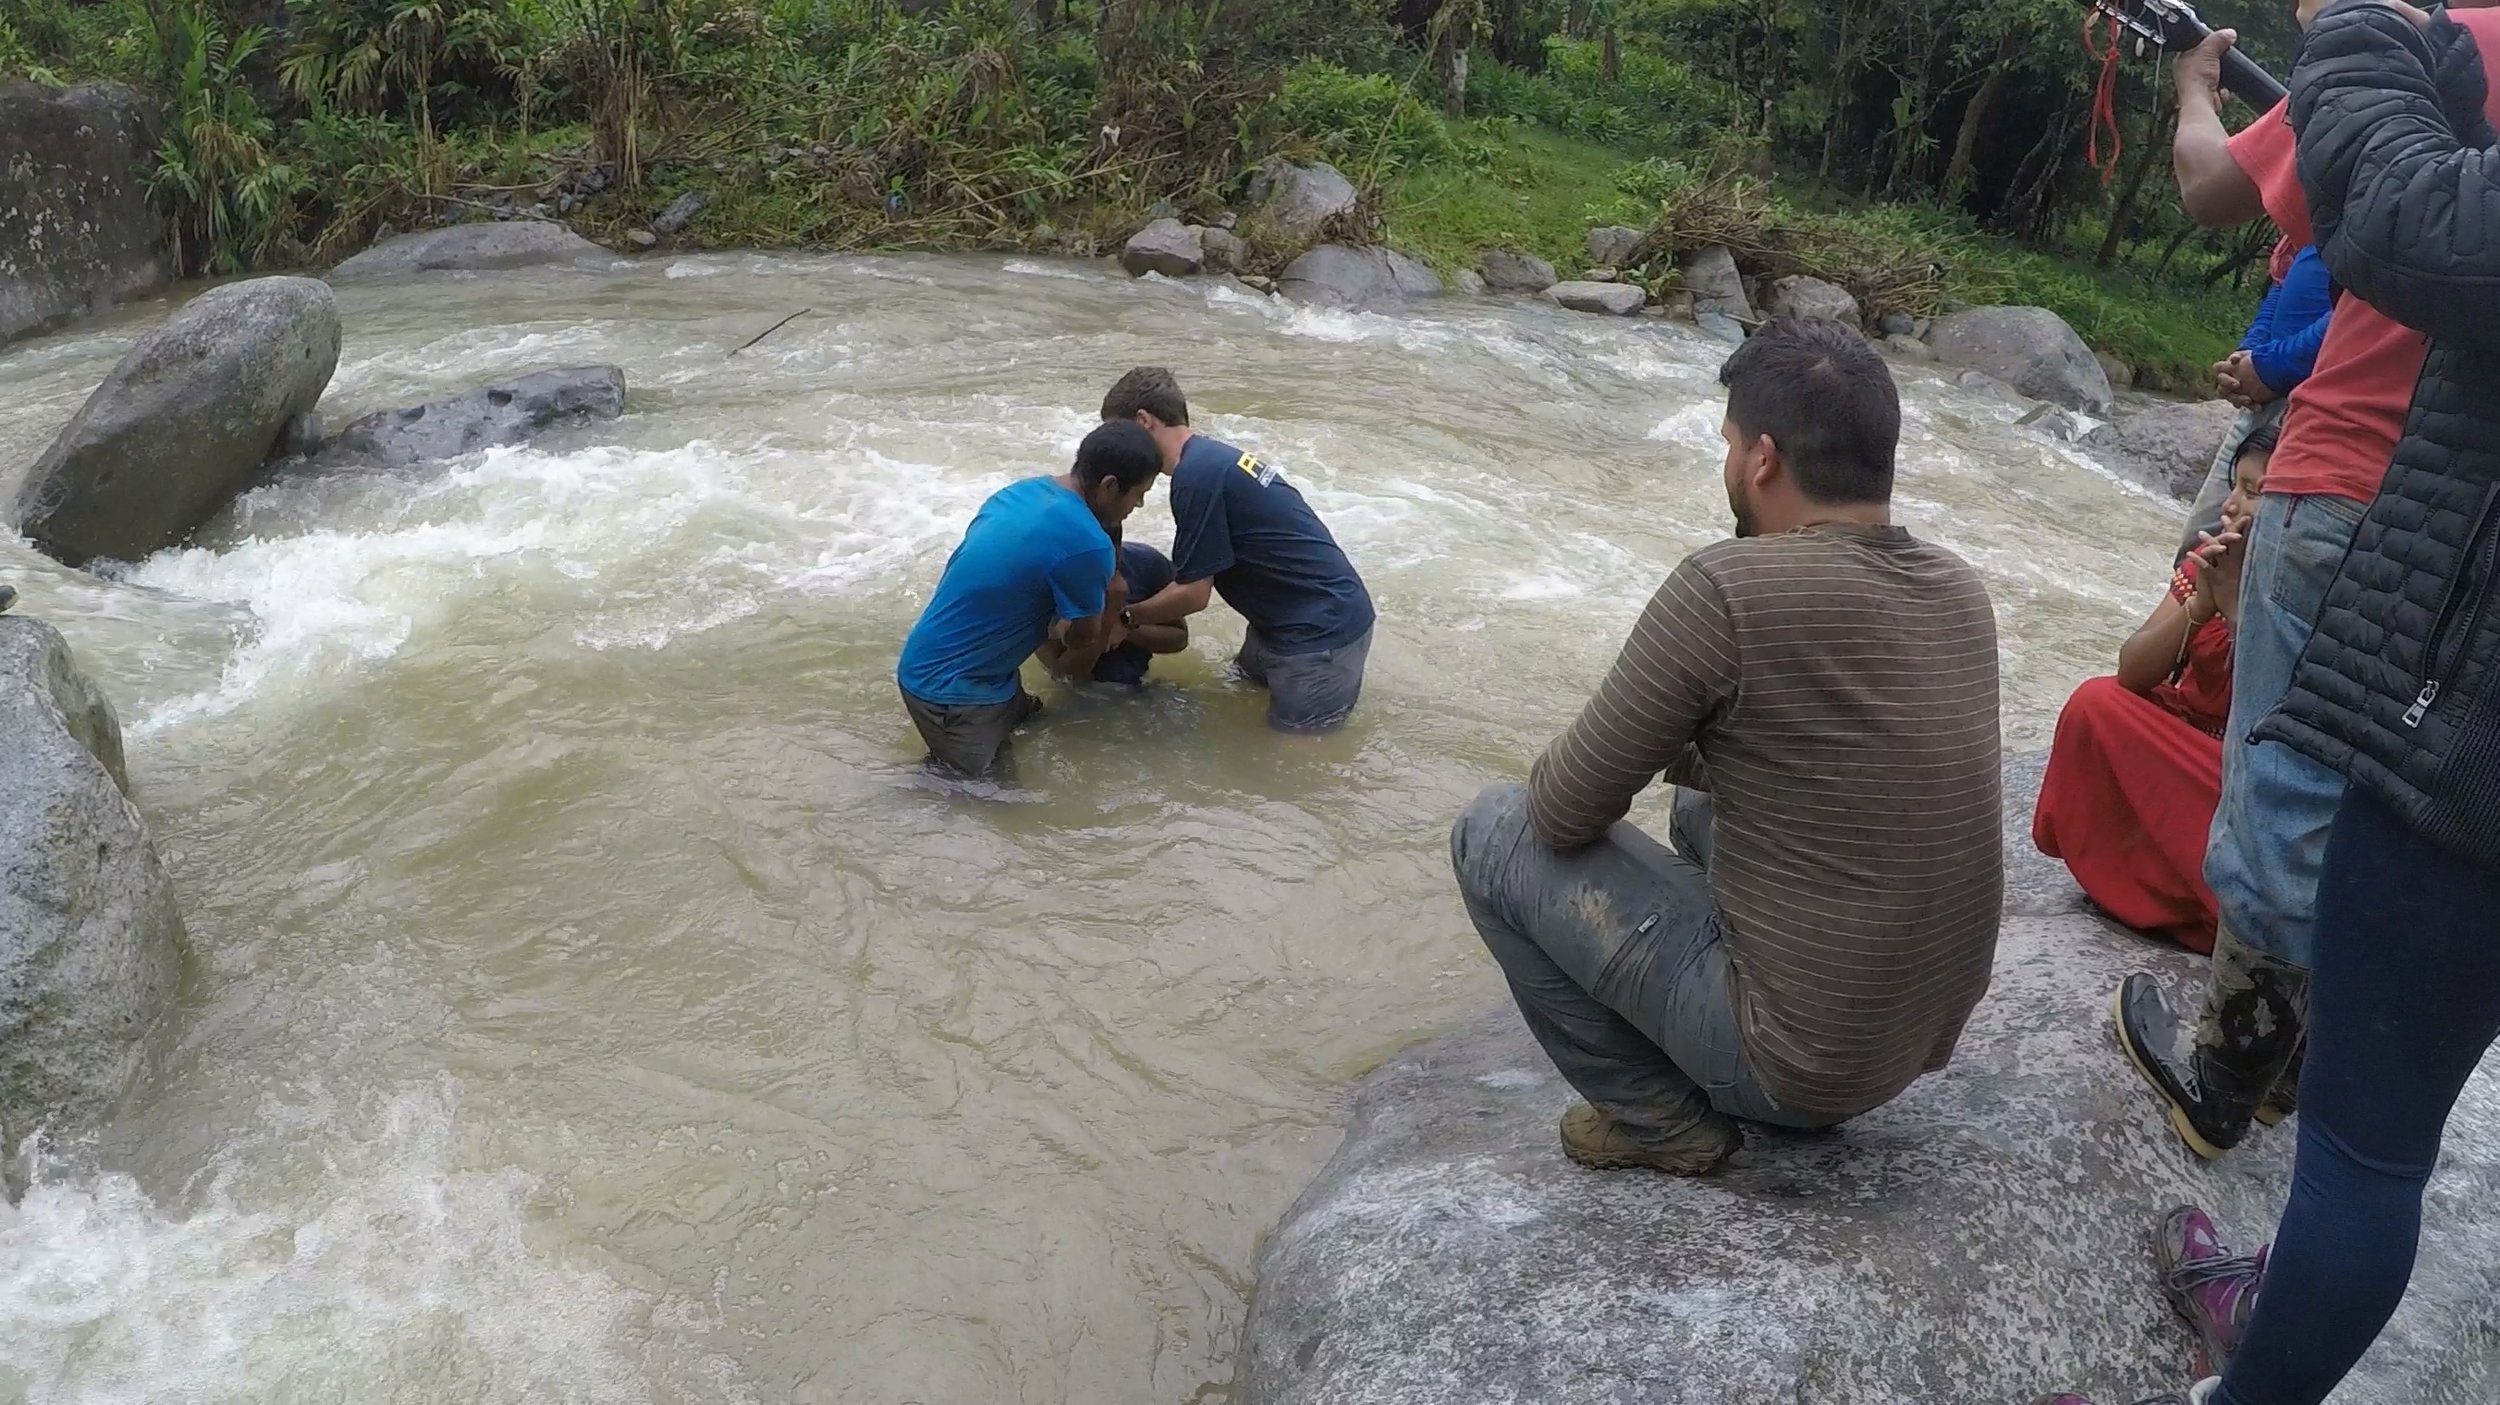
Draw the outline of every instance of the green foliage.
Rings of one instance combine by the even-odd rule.
[[[1382,173],[1456,155],[1458,148],[1442,119],[1406,86],[1383,74],[1353,74],[1329,62],[1314,59],[1302,62],[1287,71],[1266,115],[1273,131],[1300,136],[1322,156],[1352,171]]]
[[[2156,279],[2128,269],[2101,270],[1996,241],[1974,258],[1965,278],[1986,300],[2047,307],[2066,319],[2089,344],[2137,368],[2140,384],[2183,391],[2210,387],[2209,367],[2235,347],[2256,301],[2249,292],[2203,286],[2194,279]]]
[[[1475,125],[1473,138],[1488,157],[1479,165],[1436,163],[1417,168],[1395,185],[1385,221],[1389,238],[1445,271],[1472,266],[1484,248],[1517,248],[1545,258],[1564,270],[1575,270],[1586,263],[1586,232],[1592,225],[1644,220],[1646,203],[1623,193],[1617,184],[1625,163],[1619,153],[1586,141],[1514,122],[1495,120]]]
[[[176,255],[179,266],[189,272],[236,272],[255,265],[267,256],[285,226],[304,178],[271,150],[274,128],[253,97],[245,70],[268,37],[257,27],[229,35],[215,16],[197,6],[170,11],[161,20],[158,51],[169,105],[152,188],[176,204]]]

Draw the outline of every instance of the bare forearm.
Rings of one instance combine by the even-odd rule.
[[[1151,654],[1162,655],[1180,652],[1187,648],[1189,641],[1189,630],[1185,624],[1137,624],[1129,630],[1126,642],[1138,645]]]
[[[1212,592],[1210,582],[1202,580],[1168,587],[1147,600],[1129,607],[1130,626],[1133,630],[1142,626],[1174,624],[1206,609]]]
[[[2260,191],[2229,151],[2229,135],[2217,106],[2207,100],[2183,96],[2179,125],[2174,142],[2173,163],[2185,212],[2198,224],[2214,228],[2235,227],[2265,215]]]
[[[2187,608],[2172,601],[2167,603],[2122,645],[2116,676],[2122,687],[2140,695],[2148,695],[2175,672],[2192,626]]]

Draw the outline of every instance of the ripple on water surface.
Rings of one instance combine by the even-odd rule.
[[[1395,316],[1295,308],[1218,284],[1128,280],[1093,264],[703,254],[608,278],[559,274],[342,289],[346,351],[324,413],[335,420],[543,365],[615,360],[633,388],[624,420],[413,474],[283,481],[250,494],[197,542],[103,582],[52,568],[0,537],[0,570],[68,634],[124,712],[134,778],[190,913],[192,971],[121,1115],[0,1222],[0,1399],[464,1399],[1174,1402],[1228,1380],[1256,1243],[1330,1147],[1342,1085],[1381,1056],[1500,997],[1446,878],[1446,820],[1485,781],[1517,775],[1603,672],[1626,625],[1680,554],[1724,531],[1714,346],[1683,329],[1476,300]],[[1017,803],[984,803],[921,781],[890,680],[895,647],[980,498],[1014,477],[1063,465],[1109,380],[1140,361],[1175,365],[1206,431],[1250,445],[1303,486],[1370,580],[1384,620],[1356,725],[1321,743],[1280,742],[1222,669],[1240,625],[1219,608],[1143,698],[1061,700],[1024,746]],[[1909,371],[1901,512],[1988,574],[2003,624],[2010,736],[2036,743],[2068,687],[2097,669],[2160,586],[2177,514],[2082,468],[1996,403]],[[0,356],[0,464],[29,461],[157,308]],[[1133,535],[1170,541],[1159,493]],[[811,311],[735,359],[727,351],[803,307]]]

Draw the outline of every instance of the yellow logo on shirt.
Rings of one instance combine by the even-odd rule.
[[[1253,455],[1246,452],[1240,455],[1237,465],[1241,471],[1254,477],[1259,476],[1261,466],[1259,460]]]
[[[1282,476],[1279,471],[1264,464],[1252,454],[1244,452],[1238,459],[1237,467],[1264,487],[1271,487],[1280,481]]]

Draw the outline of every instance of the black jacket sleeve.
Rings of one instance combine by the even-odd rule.
[[[2298,134],[2298,164],[2318,249],[2338,283],[2384,314],[2439,339],[2500,349],[2500,152],[2482,110],[2487,81],[2473,36],[2438,12],[2428,32],[2374,0],[2339,4],[2318,17],[2304,43],[2291,85],[2290,118]]]

